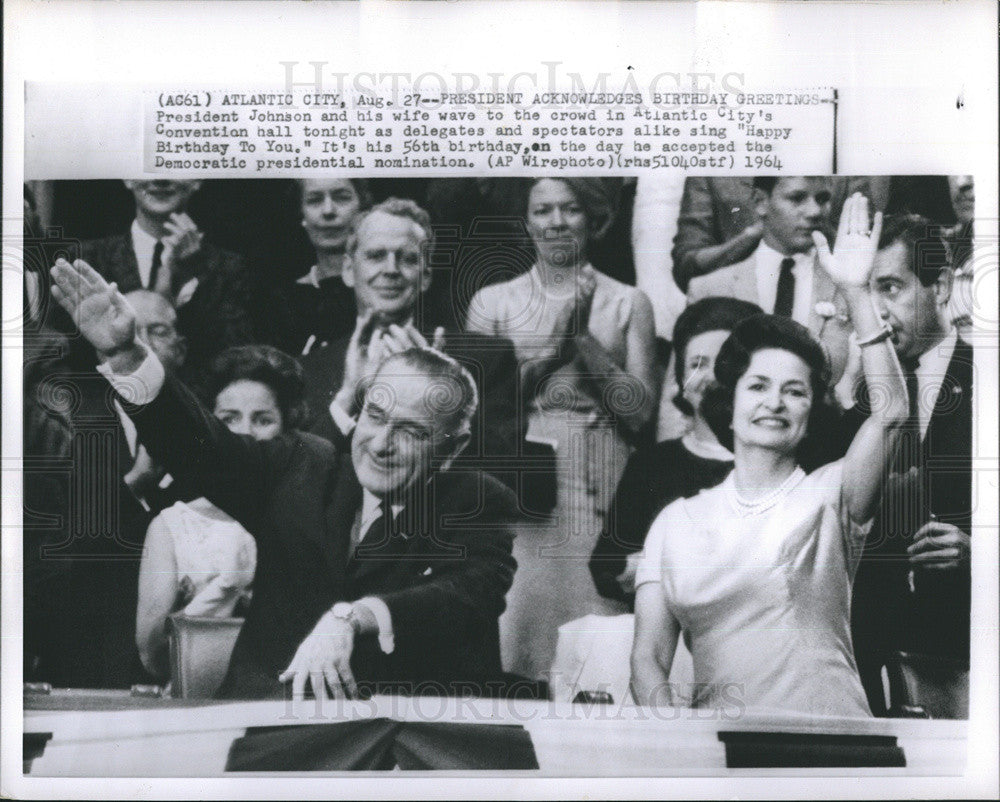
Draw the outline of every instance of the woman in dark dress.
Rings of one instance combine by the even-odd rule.
[[[692,420],[684,437],[669,440],[638,450],[630,457],[618,486],[605,529],[598,541],[590,561],[590,569],[599,593],[605,597],[633,603],[635,565],[650,525],[662,509],[677,498],[695,496],[700,490],[718,485],[732,469],[732,454],[721,446],[698,410],[703,389],[712,377],[715,358],[721,345],[740,321],[763,311],[757,305],[728,297],[714,297],[700,300],[685,309],[676,322],[673,334],[676,353],[675,365],[677,385],[680,389],[672,403]]]
[[[314,345],[349,335],[354,330],[356,315],[354,293],[341,279],[347,243],[355,216],[372,205],[372,192],[364,179],[312,179],[295,180],[294,187],[301,213],[301,223],[316,254],[316,261],[308,271],[282,290],[276,304],[284,319],[277,328],[281,331],[273,340],[275,345],[292,355],[306,355]]]

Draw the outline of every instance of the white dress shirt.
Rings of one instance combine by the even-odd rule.
[[[781,263],[786,257],[762,241],[755,253],[755,266],[759,303],[762,309],[768,312],[773,312],[775,306]],[[813,287],[813,274],[815,261],[814,250],[791,255],[795,263],[792,272],[795,279],[795,286],[792,319],[804,325],[809,325]]]
[[[358,530],[358,543],[364,540],[372,524],[381,515],[380,510],[381,500],[368,490],[363,488],[362,495],[362,505]],[[404,505],[400,504],[390,504],[391,512],[394,518],[402,511]]]
[[[149,287],[155,246],[159,240],[149,234],[140,227],[137,220],[134,220],[131,227],[131,237],[141,282],[142,288],[153,289]]]
[[[147,233],[139,226],[137,221],[133,221],[131,229],[131,236],[141,282],[143,289],[155,290],[150,284],[154,251],[158,240]],[[179,308],[190,300],[199,284],[199,277],[192,277],[181,287],[173,301],[175,308]],[[161,261],[166,258],[166,248],[161,253]]]
[[[921,439],[925,436],[945,377],[957,343],[957,329],[951,328],[943,340],[919,357],[918,364],[914,372],[917,379],[918,389],[918,409],[921,431]],[[933,403],[928,402],[933,398]]]

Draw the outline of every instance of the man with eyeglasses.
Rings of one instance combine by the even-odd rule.
[[[366,378],[350,452],[339,457],[325,440],[296,431],[262,443],[232,433],[212,417],[136,335],[135,313],[120,293],[83,262],[58,261],[53,269],[54,295],[101,357],[100,371],[109,379],[152,456],[178,476],[186,471],[198,490],[244,525],[258,540],[258,565],[253,600],[219,695],[230,698],[282,697],[290,683],[292,698],[302,698],[309,688],[317,698],[349,697],[373,691],[415,694],[489,694],[502,688],[497,622],[515,571],[510,523],[516,512],[512,493],[483,471],[450,469],[470,438],[470,420],[478,405],[477,389],[468,372],[452,359],[429,347],[410,347],[390,355]]]
[[[352,335],[317,344],[303,360],[309,404],[317,417],[310,430],[334,443],[339,448],[345,448],[357,422],[360,398],[358,388],[386,356],[413,347],[432,346],[458,361],[473,376],[482,406],[472,414],[468,446],[459,462],[485,468],[513,488],[518,480],[509,462],[518,455],[528,419],[518,411],[517,364],[511,342],[503,338],[434,326],[424,313],[424,296],[431,284],[432,270],[427,256],[433,240],[429,214],[409,199],[391,198],[354,217],[346,247],[342,279],[353,290],[358,313]]]

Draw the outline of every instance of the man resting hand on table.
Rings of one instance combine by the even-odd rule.
[[[302,697],[309,686],[317,697],[355,697],[360,691],[440,694],[496,691],[501,675],[497,623],[515,568],[509,524],[516,512],[512,493],[480,470],[448,470],[469,439],[469,421],[479,403],[471,376],[452,359],[428,347],[391,351],[365,386],[349,454],[337,455],[328,442],[298,431],[260,442],[232,433],[211,415],[180,382],[165,373],[156,357],[136,338],[134,313],[119,291],[83,262],[59,260],[52,270],[55,296],[99,354],[101,371],[113,385],[151,455],[175,475],[189,475],[198,491],[239,521],[258,541],[258,563],[253,600],[219,695],[231,698],[281,697],[290,681],[293,697]]]

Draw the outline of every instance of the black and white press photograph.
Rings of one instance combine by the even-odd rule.
[[[211,700],[274,700],[327,723],[252,727],[240,705],[216,709],[216,739],[179,767],[185,772],[422,769],[586,769],[597,743],[548,763],[548,737],[517,717],[555,702],[578,707],[583,721],[553,719],[569,732],[620,719],[627,730],[665,708],[713,733],[722,765],[913,767],[921,760],[904,743],[958,739],[969,712],[970,578],[974,396],[973,176],[576,178],[559,175],[528,178],[30,181],[25,183],[24,600],[25,767],[30,773],[166,769],[172,728]],[[75,711],[143,711],[131,744],[72,746]],[[395,722],[354,703],[399,698],[410,714]],[[466,701],[508,709],[507,719],[485,724],[462,712]],[[654,738],[615,764],[652,767],[660,749]],[[782,736],[781,721],[809,735]]]
[[[997,7],[983,0],[593,2],[589,0],[221,2],[11,2],[4,7],[3,456],[0,573],[0,796],[16,799],[485,798],[997,798],[1000,569],[998,410]]]

